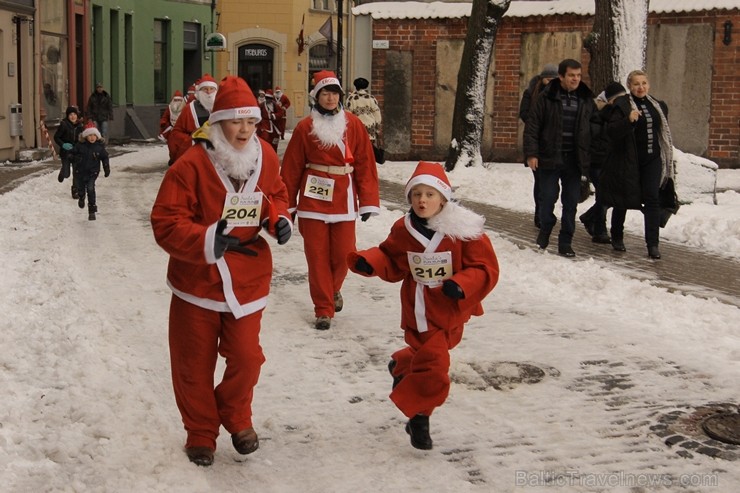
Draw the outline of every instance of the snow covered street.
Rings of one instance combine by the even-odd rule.
[[[448,401],[431,417],[432,451],[412,449],[404,429],[405,418],[388,398],[392,382],[386,366],[391,353],[402,346],[398,286],[350,274],[342,292],[346,304],[328,332],[315,331],[301,238],[297,231],[284,247],[271,240],[275,267],[272,291],[262,324],[262,343],[267,360],[254,395],[254,420],[261,448],[250,456],[237,455],[223,430],[212,468],[190,464],[182,449],[185,435],[170,384],[167,326],[170,292],[166,285],[167,255],[154,243],[148,217],[168,159],[165,145],[140,146],[111,160],[111,177],[97,179],[99,219],[91,222],[69,195],[69,183],[58,184],[55,172],[33,178],[0,197],[2,268],[0,383],[0,485],[7,492],[374,492],[385,491],[417,492],[728,492],[740,489],[740,445],[712,445],[708,438],[686,424],[707,406],[737,411],[740,374],[740,307],[659,287],[592,259],[573,261],[516,245],[487,226],[502,269],[499,284],[484,302],[485,316],[471,319],[461,344],[451,352],[453,385]],[[665,230],[665,239],[700,249],[724,251],[737,262],[740,254],[740,195],[731,190],[721,193],[717,205],[698,203],[683,207]],[[509,172],[499,168],[455,171],[449,175],[459,197],[501,194],[507,208],[523,210],[531,200],[531,178],[520,164]],[[404,209],[384,201],[381,215],[357,226],[358,249],[380,243]],[[387,163],[379,168],[381,178],[405,183],[415,163]],[[643,219],[631,213],[626,227],[639,232]],[[740,170],[725,175],[735,185]],[[690,243],[699,235],[705,245]]]

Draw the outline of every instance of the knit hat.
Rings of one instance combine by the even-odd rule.
[[[607,101],[608,101],[615,97],[623,95],[627,92],[623,85],[618,82],[611,82],[605,87],[604,94]]]
[[[67,117],[72,113],[74,113],[79,116],[81,114],[80,113],[79,109],[75,106],[71,105],[72,106],[68,106],[65,112],[65,114]]]
[[[310,91],[310,95],[315,98],[317,98],[319,93],[322,89],[329,89],[344,94],[342,87],[334,72],[326,70],[322,70],[314,74],[314,80],[315,84],[314,88]]]
[[[212,87],[218,89],[218,85],[217,83],[210,74],[204,74],[198,81],[196,85],[196,90],[200,90],[201,88],[208,87]]]
[[[369,87],[369,81],[366,79],[361,77],[354,80],[353,84],[355,88],[355,89],[359,90],[366,89]]]
[[[452,188],[442,165],[439,163],[420,161],[411,177],[407,183],[405,189],[405,194],[410,204],[410,193],[413,187],[419,184],[423,184],[434,188],[442,194],[445,199],[449,201],[452,196]]]
[[[101,139],[102,137],[99,131],[95,126],[95,124],[91,121],[86,124],[82,133],[81,136],[84,140],[86,138],[90,135],[96,135],[98,139]]]
[[[545,64],[540,74],[540,77],[553,79],[558,77],[558,69],[557,65],[553,64]]]
[[[224,120],[240,119],[247,118],[256,118],[259,122],[261,119],[261,114],[259,106],[255,97],[248,85],[241,77],[231,75],[223,78],[218,88],[215,100],[209,119],[211,124]]]

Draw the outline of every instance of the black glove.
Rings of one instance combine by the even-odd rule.
[[[364,222],[365,222],[370,218],[371,214],[372,213],[367,212],[362,214],[361,215],[361,221]]]
[[[442,289],[443,294],[452,299],[457,300],[465,298],[462,288],[454,281],[448,279],[443,282]]]
[[[223,219],[218,221],[214,242],[214,254],[217,259],[221,258],[229,247],[238,246],[240,242],[238,238],[228,235],[224,235],[223,232],[227,225],[227,220]]]
[[[292,234],[292,230],[289,222],[285,217],[280,217],[275,224],[275,235],[277,239],[279,245],[285,244],[290,238]]]
[[[358,258],[355,264],[355,270],[362,272],[369,275],[372,275],[374,271],[373,267],[368,263],[364,257],[358,257]]]
[[[110,167],[108,166],[104,166],[104,177],[109,177],[110,175]]]

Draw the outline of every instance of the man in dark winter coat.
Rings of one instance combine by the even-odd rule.
[[[551,232],[557,220],[553,212],[558,198],[558,191],[562,186],[561,199],[563,208],[560,232],[558,238],[558,254],[567,257],[574,257],[575,253],[571,246],[575,228],[575,216],[581,188],[581,177],[587,177],[590,161],[589,149],[591,141],[589,121],[595,108],[592,91],[581,81],[581,63],[572,59],[565,59],[558,65],[558,79],[553,79],[545,88],[534,103],[529,113],[524,133],[524,153],[529,167],[539,173],[540,192],[539,196],[540,214],[540,230],[536,241],[539,248],[544,250],[548,245]]]
[[[544,87],[553,79],[558,77],[557,68],[556,64],[546,64],[543,68],[540,74],[533,77],[524,91],[520,102],[519,113],[519,118],[526,124],[527,119],[531,106],[533,100],[535,100]],[[533,199],[535,204],[534,221],[536,228],[540,227],[538,198],[539,194],[539,184],[537,170],[532,170],[533,178]]]
[[[94,91],[88,99],[87,108],[87,114],[90,120],[93,121],[101,134],[101,138],[107,139],[108,135],[108,121],[113,119],[113,114],[112,99],[109,93],[105,91],[101,82],[98,82]]]

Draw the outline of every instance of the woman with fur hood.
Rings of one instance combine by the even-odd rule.
[[[450,362],[449,351],[461,341],[464,325],[472,315],[483,315],[481,302],[495,286],[499,277],[498,261],[492,245],[483,228],[485,219],[451,200],[452,189],[442,166],[438,163],[420,162],[404,189],[412,210],[395,222],[388,237],[377,247],[351,253],[347,259],[349,269],[366,277],[377,276],[388,282],[401,282],[401,325],[408,346],[394,353],[388,366],[393,378],[393,388],[390,398],[409,419],[406,426],[413,448],[431,449],[433,444],[429,432],[429,418],[434,410],[445,402],[450,388],[449,370]]]
[[[611,143],[597,190],[597,200],[604,205],[613,207],[612,217],[611,240],[613,248],[618,251],[626,251],[623,240],[624,234],[624,222],[627,209],[640,209],[644,216],[645,240],[649,258],[656,260],[661,258],[659,250],[659,231],[661,220],[660,189],[668,185],[673,186],[675,171],[672,155],[673,145],[667,119],[668,109],[664,102],[657,100],[648,94],[650,87],[647,74],[640,70],[634,70],[627,77],[627,88],[631,93],[616,99],[608,120],[607,131]]]

